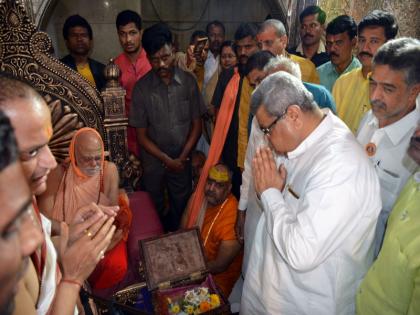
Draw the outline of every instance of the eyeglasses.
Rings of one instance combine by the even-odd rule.
[[[260,130],[267,136],[271,134],[272,130],[277,122],[283,118],[284,118],[287,112],[287,107],[286,110],[279,116],[277,116],[275,120],[267,127],[265,128],[261,128],[260,126]]]

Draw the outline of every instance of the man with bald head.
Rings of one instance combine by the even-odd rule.
[[[252,95],[251,109],[256,115],[259,127],[270,145],[257,149],[252,164],[254,187],[263,209],[255,232],[241,300],[241,314],[354,314],[355,307],[354,303],[357,285],[364,275],[373,258],[372,246],[377,218],[380,211],[379,182],[374,170],[357,141],[342,121],[329,110],[319,108],[300,80],[288,73],[282,71],[273,74],[264,79]]]
[[[81,285],[92,271],[101,257],[100,253],[107,248],[115,229],[112,225],[113,218],[108,219],[98,207],[94,205],[83,211],[84,216],[93,211],[93,215],[76,218],[70,225],[60,224],[53,226],[50,220],[40,214],[35,198],[33,202],[34,210],[33,215],[46,240],[33,253],[27,270],[17,292],[15,314],[61,314],[73,314]],[[51,118],[49,110],[44,100],[35,90],[25,83],[5,76],[0,76],[0,107],[10,119],[15,130],[19,151],[19,157],[26,177],[29,182],[33,196],[39,195],[46,190],[46,184],[48,173],[57,165],[48,145],[52,132]],[[50,237],[51,233],[59,234],[56,251]],[[61,265],[61,273],[57,263],[58,252]],[[90,235],[82,233],[87,229],[90,231]]]
[[[205,212],[201,229],[201,235],[204,242],[204,248],[208,263],[209,270],[214,276],[214,280],[227,298],[230,294],[233,286],[240,274],[242,258],[240,252],[241,246],[236,237],[234,227],[236,219],[237,200],[231,192],[232,182],[232,173],[226,165],[219,163],[210,168],[204,191],[207,207]]]
[[[13,129],[8,118],[0,110],[0,213],[0,232],[2,236],[0,240],[0,314],[5,315],[11,314],[14,309],[14,297],[18,283],[27,265],[30,254],[42,243],[43,239],[42,234],[34,223],[31,217],[31,193],[20,163],[18,159],[19,155],[16,141]]]

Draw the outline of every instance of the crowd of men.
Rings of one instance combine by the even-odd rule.
[[[186,52],[175,52],[172,33],[167,24],[159,23],[143,29],[140,14],[129,10],[120,12],[115,21],[122,52],[115,60],[121,71],[120,83],[126,90],[125,107],[129,118],[128,149],[141,160],[143,172],[140,188],[150,194],[165,231],[197,226],[200,230],[209,269],[221,291],[242,314],[420,314],[420,40],[406,37],[396,39],[398,28],[396,18],[389,12],[374,9],[357,24],[351,16],[341,14],[326,25],[327,16],[319,6],[309,6],[300,13],[300,45],[289,49],[287,30],[281,21],[269,18],[259,24],[243,23],[236,29],[233,40],[226,40],[225,25],[216,20],[192,34],[190,44]],[[106,161],[102,139],[94,129],[83,128],[74,135],[69,149],[70,159],[58,165],[48,146],[53,132],[50,113],[45,100],[28,84],[3,74],[0,78],[0,197],[1,205],[0,314],[72,314],[82,310],[79,291],[85,281],[107,298],[119,288],[136,282],[135,268],[127,262],[127,236],[137,226],[131,223],[131,212],[125,192],[118,189],[118,173],[114,164]],[[104,87],[103,64],[91,59],[93,31],[84,17],[73,15],[64,22],[63,34],[69,53],[61,61],[78,72],[99,90]]]

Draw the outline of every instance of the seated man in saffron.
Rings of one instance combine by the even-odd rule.
[[[90,283],[94,289],[105,289],[114,286],[124,278],[127,270],[127,249],[126,244],[132,216],[125,193],[119,194],[119,181],[118,172],[115,164],[104,160],[104,146],[101,137],[97,131],[91,128],[82,128],[76,132],[71,141],[69,152],[69,160],[52,170],[48,177],[47,190],[39,199],[40,207],[45,215],[52,219],[69,223],[80,207],[95,203],[106,206],[114,206],[119,205],[120,209],[115,220],[117,230],[103,258],[89,278]]]
[[[237,199],[230,193],[231,189],[231,181],[232,175],[230,170],[224,164],[217,164],[210,169],[205,188],[205,197],[207,205],[203,220],[201,227],[201,234],[204,244],[205,254],[208,260],[208,267],[210,272],[214,277],[216,283],[222,291],[226,298],[229,296],[233,287],[241,272],[242,259],[241,246],[237,239],[234,228],[236,220]]]

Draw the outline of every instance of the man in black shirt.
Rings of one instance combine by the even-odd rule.
[[[129,119],[130,125],[137,128],[137,138],[141,149],[140,156],[144,172],[142,182],[145,190],[151,194],[166,231],[173,231],[178,228],[181,217],[191,193],[192,180],[190,154],[201,134],[201,116],[206,110],[202,97],[195,79],[192,75],[174,66],[174,57],[171,31],[163,24],[157,24],[144,31],[142,43],[152,67],[150,71],[135,84],[132,97],[132,107]],[[169,213],[165,216],[164,190],[167,189],[169,200]]]
[[[311,60],[315,65],[317,67],[329,61],[330,59],[327,53],[324,45],[322,41],[322,37],[325,31],[326,14],[319,6],[307,6],[301,13],[299,17],[300,23],[300,33],[301,43],[296,47],[289,50],[289,53]]]
[[[63,26],[63,36],[70,54],[59,60],[74,70],[78,72],[100,91],[105,87],[106,81],[104,75],[104,71],[105,65],[90,58],[89,55],[93,45],[93,34],[92,29],[88,22],[84,18],[79,15],[75,15],[68,17]]]

